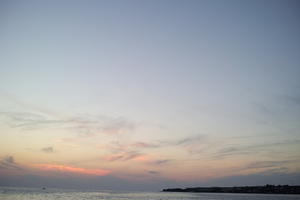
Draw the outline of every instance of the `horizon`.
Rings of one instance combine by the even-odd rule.
[[[274,187],[300,187],[300,185],[280,185],[270,184],[266,184],[264,185],[244,185],[224,186],[219,185],[206,186],[202,186],[186,187],[166,188],[162,188],[159,190],[153,190],[145,189],[139,190],[127,189],[116,190],[116,189],[86,188],[79,188],[73,187],[75,188],[69,187],[53,187],[33,186],[4,186],[0,185],[0,188],[17,188],[22,189],[20,188],[26,189],[30,189],[49,190],[68,190],[87,191],[94,191],[105,192],[105,191],[109,192],[113,192],[117,191],[122,192],[170,192],[167,190],[184,190],[188,189],[207,188],[221,188],[250,187],[265,187],[269,186]],[[172,192],[176,192],[174,191],[169,191]],[[257,193],[255,194],[259,194],[261,193]]]
[[[300,3],[295,0],[211,1],[207,0],[195,1],[172,0],[160,1],[117,0],[109,1],[37,1],[0,1],[0,182],[0,186],[56,187],[67,187],[75,189],[150,190],[178,187],[253,185],[300,185],[300,38]]]

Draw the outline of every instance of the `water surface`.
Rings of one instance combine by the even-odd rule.
[[[78,190],[56,189],[50,189],[48,188],[44,190],[41,188],[27,188],[5,187],[0,187],[0,200],[300,200],[300,195],[280,195],[258,194],[233,194],[211,193],[179,193],[157,192],[131,192],[109,191],[96,191]]]

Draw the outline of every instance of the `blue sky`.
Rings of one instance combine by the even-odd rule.
[[[157,185],[174,180],[188,184],[207,183],[213,180],[228,180],[232,177],[289,176],[300,173],[299,149],[300,83],[299,78],[300,48],[299,3],[295,1],[152,1],[129,1],[0,1],[0,134],[1,140],[0,155],[1,161],[0,174],[8,180],[16,177],[20,179],[26,175],[41,176],[47,170],[47,177],[52,180],[56,173],[76,175],[82,173],[88,176],[93,173],[137,183],[143,179],[145,186],[152,181]],[[18,165],[21,171],[14,167],[3,167]],[[285,183],[291,184],[286,177]],[[9,181],[3,181],[4,186]]]

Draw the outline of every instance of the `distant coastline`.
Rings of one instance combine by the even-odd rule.
[[[175,188],[163,189],[162,192],[184,192],[203,193],[247,193],[268,194],[300,194],[300,186],[279,185],[275,186],[276,185],[266,185],[264,186],[247,186],[227,187],[204,187],[184,188]]]

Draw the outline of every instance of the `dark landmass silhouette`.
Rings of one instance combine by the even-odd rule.
[[[227,187],[203,187],[187,188],[181,189],[183,188],[174,188],[164,189],[161,191],[166,192],[181,192],[208,193],[250,193],[271,194],[300,194],[300,186],[279,185],[275,186],[276,185],[267,185],[263,186],[247,186]]]

